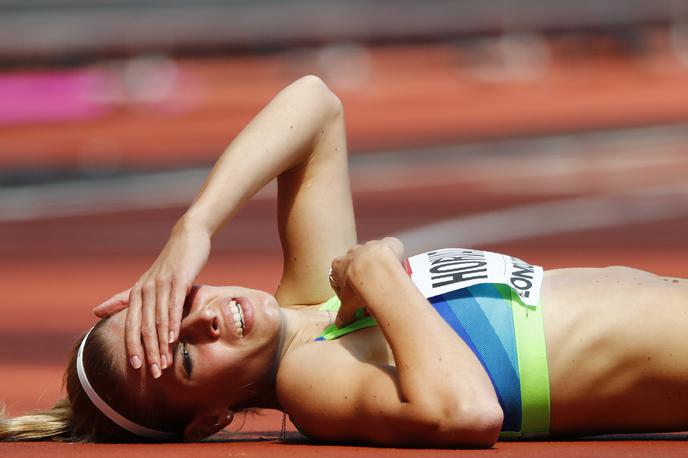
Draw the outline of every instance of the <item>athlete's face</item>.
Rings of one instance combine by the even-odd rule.
[[[160,404],[191,416],[203,411],[220,407],[225,409],[246,403],[257,395],[257,390],[268,372],[272,371],[279,345],[281,322],[279,307],[273,296],[261,291],[237,287],[219,287],[204,286],[197,288],[186,300],[179,340],[172,345],[173,362],[158,380],[153,379],[144,367],[134,371],[126,362],[124,342],[124,325],[126,318],[126,310],[114,316],[108,328],[117,358],[125,368],[127,383],[131,388],[131,392],[142,397],[143,405]]]

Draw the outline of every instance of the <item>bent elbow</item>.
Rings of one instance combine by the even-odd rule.
[[[499,436],[503,422],[503,411],[497,402],[482,405],[462,406],[457,405],[452,408],[445,404],[443,409],[433,410],[427,409],[415,418],[416,426],[413,436],[417,442],[434,447],[439,446],[465,448],[489,448],[493,446]]]
[[[491,448],[497,440],[503,423],[503,412],[498,403],[486,402],[488,403],[472,403],[472,405],[457,405],[452,408],[445,405],[444,411],[435,420],[436,441],[445,446],[468,448]]]
[[[480,448],[489,448],[493,446],[497,440],[499,436],[503,422],[503,412],[501,408],[498,404],[489,404],[482,406],[475,406],[468,411],[464,411],[459,414],[453,415],[447,420],[446,426],[447,430],[451,431],[452,436],[457,439],[457,443],[462,446]]]
[[[320,77],[311,74],[302,77],[294,83],[296,85],[308,92],[318,99],[319,102],[325,104],[329,109],[328,111],[334,115],[338,115],[343,113],[343,105],[338,97],[326,84]]]

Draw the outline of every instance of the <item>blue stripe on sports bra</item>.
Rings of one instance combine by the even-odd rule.
[[[485,369],[494,387],[500,404],[504,412],[503,431],[519,431],[521,426],[521,416],[522,408],[520,382],[513,323],[511,301],[505,301],[498,285],[482,284],[433,297],[428,300],[441,316],[447,322],[472,350]]]

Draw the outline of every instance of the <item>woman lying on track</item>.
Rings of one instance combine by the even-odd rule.
[[[675,431],[688,429],[688,282],[624,267],[563,269],[543,272],[541,268],[507,256],[475,250],[443,249],[406,258],[400,241],[389,238],[357,245],[348,175],[344,120],[340,102],[318,78],[305,76],[282,91],[244,129],[221,156],[189,210],[179,219],[158,259],[130,290],[119,294],[95,309],[103,319],[74,348],[66,374],[67,397],[48,412],[1,421],[0,436],[4,441],[56,437],[97,441],[164,440],[198,440],[224,429],[237,411],[255,407],[283,409],[304,434],[319,440],[375,444],[388,446],[489,447],[501,436],[555,435],[560,436],[621,432]],[[283,275],[275,295],[239,287],[191,287],[209,256],[211,237],[252,195],[278,176],[278,222],[284,257]]]

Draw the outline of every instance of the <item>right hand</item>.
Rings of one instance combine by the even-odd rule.
[[[136,369],[141,368],[145,346],[145,358],[155,379],[161,375],[161,371],[173,362],[170,346],[179,336],[184,303],[194,281],[206,263],[210,252],[210,234],[199,225],[187,223],[181,220],[175,226],[167,243],[151,267],[144,273],[130,290],[128,301],[128,309],[125,328],[125,342],[130,364]]]

